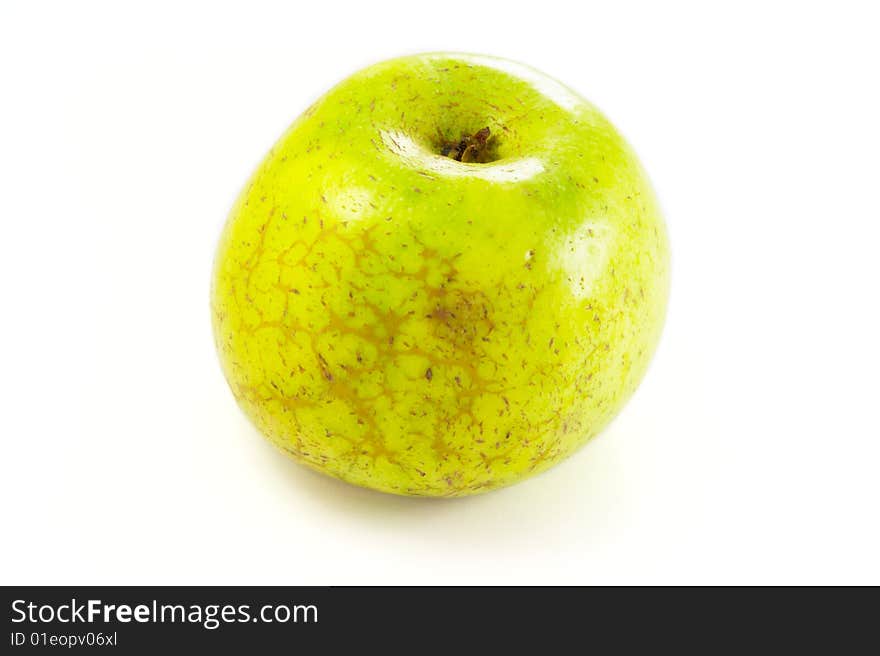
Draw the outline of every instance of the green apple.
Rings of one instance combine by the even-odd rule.
[[[611,420],[641,380],[661,333],[668,293],[669,256],[665,227],[651,186],[634,153],[603,114],[573,91],[533,69],[503,59],[463,54],[424,54],[387,61],[361,71],[335,87],[297,119],[264,160],[233,207],[217,250],[212,289],[213,330],[223,369],[238,404],[263,434],[298,461],[354,484],[403,495],[456,496],[491,490],[545,470],[583,445]]]

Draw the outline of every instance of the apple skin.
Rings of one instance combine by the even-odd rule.
[[[263,434],[302,464],[354,484],[401,495],[460,496],[505,486],[557,464],[597,434],[616,414],[640,382],[659,339],[668,295],[669,254],[665,227],[651,186],[633,151],[599,110],[570,90],[533,69],[506,60],[474,55],[431,53],[390,60],[365,69],[335,87],[296,120],[264,160],[233,207],[217,249],[212,285],[213,329],[223,371],[240,407]],[[467,164],[439,154],[443,143],[474,133],[489,126],[494,162]]]

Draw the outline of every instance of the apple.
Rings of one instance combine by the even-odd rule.
[[[213,330],[224,374],[241,409],[268,439],[299,462],[353,484],[401,495],[460,496],[505,486],[553,466],[586,443],[612,419],[639,384],[660,336],[668,294],[669,256],[664,223],[647,176],[626,141],[593,105],[550,77],[515,62],[484,56],[434,53],[403,57],[371,66],[340,83],[300,116],[270,151],[234,205],[218,244],[212,282]]]

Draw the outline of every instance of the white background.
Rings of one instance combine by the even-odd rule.
[[[5,584],[722,583],[880,583],[880,421],[880,310],[880,105],[878,17],[868,2],[789,3],[459,2],[410,2],[216,3],[3,3],[0,13],[0,505],[0,581]],[[219,371],[211,336],[207,294],[213,250],[225,215],[248,175],[287,125],[320,94],[357,69],[387,57],[429,50],[474,51],[522,60],[566,82],[601,107],[634,145],[657,186],[674,246],[673,290],[666,332],[651,370],[637,394],[606,433],[569,460],[536,479],[488,495],[452,501],[412,500],[363,491],[307,471],[273,450],[240,414]]]

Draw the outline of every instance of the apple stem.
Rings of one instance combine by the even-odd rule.
[[[484,127],[471,136],[464,136],[457,142],[445,142],[441,148],[441,154],[461,162],[475,162],[484,163],[488,161],[488,143],[491,135],[489,127]]]

